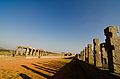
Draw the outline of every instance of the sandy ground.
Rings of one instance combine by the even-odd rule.
[[[70,62],[70,59],[66,59],[50,58],[31,58],[29,59],[23,58],[17,57],[19,58],[0,58],[0,79],[47,79],[54,75],[57,71],[67,63]]]

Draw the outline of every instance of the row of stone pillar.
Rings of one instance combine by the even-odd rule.
[[[85,49],[82,50],[80,54],[80,59],[86,62],[87,63],[95,65],[97,67],[99,67],[108,68],[110,72],[113,72],[120,73],[120,38],[118,34],[119,30],[118,32],[118,27],[116,26],[110,26],[104,29],[104,31],[105,37],[106,35],[105,43],[100,43],[99,38],[94,38],[93,41],[93,46],[92,44],[88,44],[85,48]]]
[[[15,55],[26,56],[40,56],[38,57],[43,56],[47,56],[48,54],[48,52],[43,50],[37,49],[30,47],[21,46],[17,46],[16,48],[16,52]]]

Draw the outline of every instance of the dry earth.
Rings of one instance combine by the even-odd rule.
[[[35,58],[31,58],[29,59],[23,58],[17,57],[19,58],[0,58],[0,79],[47,79],[54,75],[57,71],[67,63],[68,63],[72,60],[70,59],[50,58],[49,59],[47,58],[39,58],[41,59]]]

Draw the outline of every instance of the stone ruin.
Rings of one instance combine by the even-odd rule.
[[[93,39],[93,47],[92,49],[92,44],[88,44],[84,51],[81,51],[80,56],[79,58],[87,63],[92,64],[99,68],[105,68],[109,69],[110,72],[120,73],[120,38],[118,34],[119,31],[117,26],[108,26],[108,27],[104,29],[104,33],[106,37],[105,41],[104,43],[100,43],[99,38],[97,38]]]
[[[100,68],[105,68],[109,69],[110,72],[120,73],[120,38],[118,34],[119,31],[117,26],[108,26],[108,27],[104,29],[104,34],[106,37],[104,44],[103,41],[101,44],[99,38],[94,38],[93,41],[93,46],[92,44],[88,44],[82,52],[81,50],[81,53],[76,55],[77,58],[79,58],[87,63],[92,64],[97,67]],[[17,46],[17,47],[16,51],[15,56],[38,56],[36,57],[47,56],[48,54],[48,52],[40,49],[36,49],[28,46],[29,47],[23,46]]]
[[[94,52],[93,51],[94,55],[93,58],[94,56],[94,65],[98,67],[101,67],[102,66],[101,59],[100,47],[100,43],[98,38],[94,38],[96,39],[93,39],[94,49],[93,48]]]
[[[94,61],[93,57],[92,44],[88,44],[88,59],[90,64],[91,64],[95,63],[92,61]]]
[[[47,56],[48,54],[48,52],[40,49],[36,49],[28,46],[17,46],[16,49],[15,56],[38,56],[36,57]]]
[[[108,56],[108,63],[109,71],[112,72],[116,72],[120,73],[120,38],[118,34],[119,31],[117,26],[111,26],[107,27],[105,30],[104,28],[104,33],[106,37],[105,41],[106,43],[106,49]]]
[[[108,68],[108,60],[106,48],[106,44],[105,43],[101,43],[100,46],[101,57],[102,67],[104,68]]]

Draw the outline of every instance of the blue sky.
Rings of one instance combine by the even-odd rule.
[[[109,25],[120,25],[120,0],[0,0],[0,47],[8,48],[11,49],[15,49],[17,45],[27,46],[31,46],[35,48],[39,48],[44,49],[49,51],[60,52],[65,52],[69,51],[75,53],[77,53],[83,49],[88,43],[92,43],[93,38],[95,37],[99,37],[101,42],[105,41],[104,31],[103,33],[104,29],[105,28]]]

